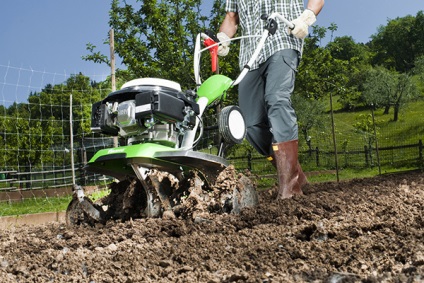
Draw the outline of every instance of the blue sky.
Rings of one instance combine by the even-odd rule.
[[[102,44],[106,40],[109,29],[108,22],[108,13],[111,0],[9,0],[1,2],[0,17],[0,101],[2,93],[2,83],[13,84],[21,86],[44,86],[48,83],[62,83],[68,75],[81,72],[95,80],[102,80],[111,72],[107,66],[84,61],[80,57],[87,54],[86,45],[89,41],[97,46],[105,54],[109,54],[109,46]],[[318,19],[316,24],[327,27],[333,22],[339,26],[335,36],[351,36],[358,42],[368,42],[371,35],[376,33],[378,26],[386,24],[388,19],[410,15],[415,15],[420,10],[424,10],[424,0],[357,0],[353,1],[343,0],[326,0],[326,4]],[[15,72],[23,76],[15,82],[11,74]],[[31,73],[30,81],[23,78],[26,72]],[[205,8],[205,15],[210,13]]]

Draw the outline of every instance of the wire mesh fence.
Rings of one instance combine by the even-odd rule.
[[[372,171],[383,173],[388,172],[419,169],[424,169],[423,152],[424,120],[391,122],[388,116],[383,117],[390,122],[384,122],[382,117],[378,124],[370,124],[366,131],[358,126],[358,117],[369,116],[361,112],[361,114],[351,115],[351,121],[346,122],[346,118],[335,117],[335,124],[334,139],[332,129],[330,113],[323,115],[323,126],[318,129],[313,129],[306,135],[299,134],[299,159],[305,172],[312,174],[327,172],[332,175],[329,179],[337,180],[336,172],[343,171],[363,172]],[[247,169],[260,178],[276,178],[276,170],[266,158],[258,153],[245,141],[243,144],[234,146],[226,149],[226,158],[240,171]],[[198,147],[207,148],[211,153],[219,151],[219,134],[216,125],[217,115],[213,114],[204,121],[208,130]],[[374,131],[374,127],[379,130]]]
[[[75,166],[79,182],[92,183],[100,183],[102,176],[97,177],[85,174],[82,169],[89,155],[98,150],[110,145],[108,137],[96,137],[89,131],[91,104],[108,94],[111,90],[94,84],[86,76],[76,75],[58,74],[10,66],[0,65],[0,192],[6,192],[11,196],[11,192],[36,191],[45,191],[49,188],[60,188],[71,187],[73,182],[72,177],[71,157],[75,157]],[[74,137],[75,148],[71,150],[71,124]],[[76,99],[76,103],[71,106],[70,99],[72,94]],[[36,196],[31,194],[20,194],[27,196]],[[74,116],[71,122],[70,113]]]

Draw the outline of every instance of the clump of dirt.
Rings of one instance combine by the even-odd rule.
[[[110,194],[98,200],[96,204],[100,206],[107,206],[108,208],[105,214],[105,219],[117,219],[128,220],[132,218],[140,218],[142,210],[146,205],[146,195],[144,191],[141,186],[137,183],[136,178],[132,180],[124,180],[118,183],[114,182],[109,186]]]
[[[182,199],[181,203],[178,208],[178,215],[182,218],[189,218],[195,221],[204,221],[215,217],[214,214],[231,213],[239,213],[242,208],[247,207],[255,207],[258,203],[258,199],[256,189],[256,184],[250,180],[247,176],[241,173],[237,173],[233,165],[230,165],[221,172],[216,179],[215,183],[209,187],[195,173],[188,181],[187,188],[188,195]]]
[[[105,220],[116,219],[124,220],[155,217],[192,219],[196,221],[202,221],[211,217],[210,214],[233,213],[239,213],[242,208],[256,206],[258,202],[255,184],[244,174],[237,173],[232,164],[220,172],[216,179],[214,184],[210,185],[196,171],[191,171],[180,180],[168,172],[153,170],[146,180],[147,193],[137,178],[111,183],[110,188],[110,194],[96,202],[97,207],[108,207],[103,214]],[[77,215],[81,218],[82,209],[77,209]],[[90,218],[86,217],[87,222],[92,222]],[[75,207],[79,208],[77,199]]]
[[[304,195],[285,200],[276,201],[271,190],[259,191],[259,206],[242,209],[239,214],[211,213],[201,221],[190,218],[159,219],[153,218],[122,221],[108,221],[105,225],[69,227],[59,223],[30,227],[13,228],[0,231],[0,277],[3,282],[331,282],[424,282],[424,215],[423,211],[424,191],[424,180],[422,172],[410,172],[401,174],[385,175],[374,178],[360,179],[337,183],[333,182],[311,184],[304,189]]]

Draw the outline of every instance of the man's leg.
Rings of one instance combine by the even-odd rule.
[[[298,161],[298,135],[297,118],[291,102],[291,96],[294,90],[295,76],[296,70],[298,63],[298,53],[293,50],[284,50],[273,55],[267,62],[268,65],[266,73],[267,83],[266,81],[265,99],[268,111],[268,116],[271,126],[274,140],[273,143],[273,161],[276,166],[279,180],[279,188],[277,194],[277,198],[288,198],[298,194],[302,194],[301,186],[308,182],[303,172]]]
[[[264,99],[264,93],[265,85],[259,70],[254,70],[247,73],[246,77],[241,82],[239,85],[239,105],[244,115],[247,131],[246,138],[253,147],[261,154],[267,156],[269,155],[271,150],[270,146],[273,140],[273,136],[270,130],[270,126],[268,121],[266,105]]]

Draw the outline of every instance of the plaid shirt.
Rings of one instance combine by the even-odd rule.
[[[291,21],[297,18],[304,11],[303,0],[226,0],[226,12],[238,12],[239,20],[239,25],[243,36],[253,35],[253,37],[242,39],[240,45],[239,63],[241,69],[247,64],[253,53],[259,40],[267,21],[260,20],[261,15],[266,14],[271,15],[274,11],[282,14],[287,20]],[[291,35],[288,35],[287,30],[284,24],[279,21],[278,31],[272,37],[268,38],[265,45],[251,69],[256,69],[272,55],[278,51],[286,49],[293,49],[302,52],[303,40],[298,39]]]

